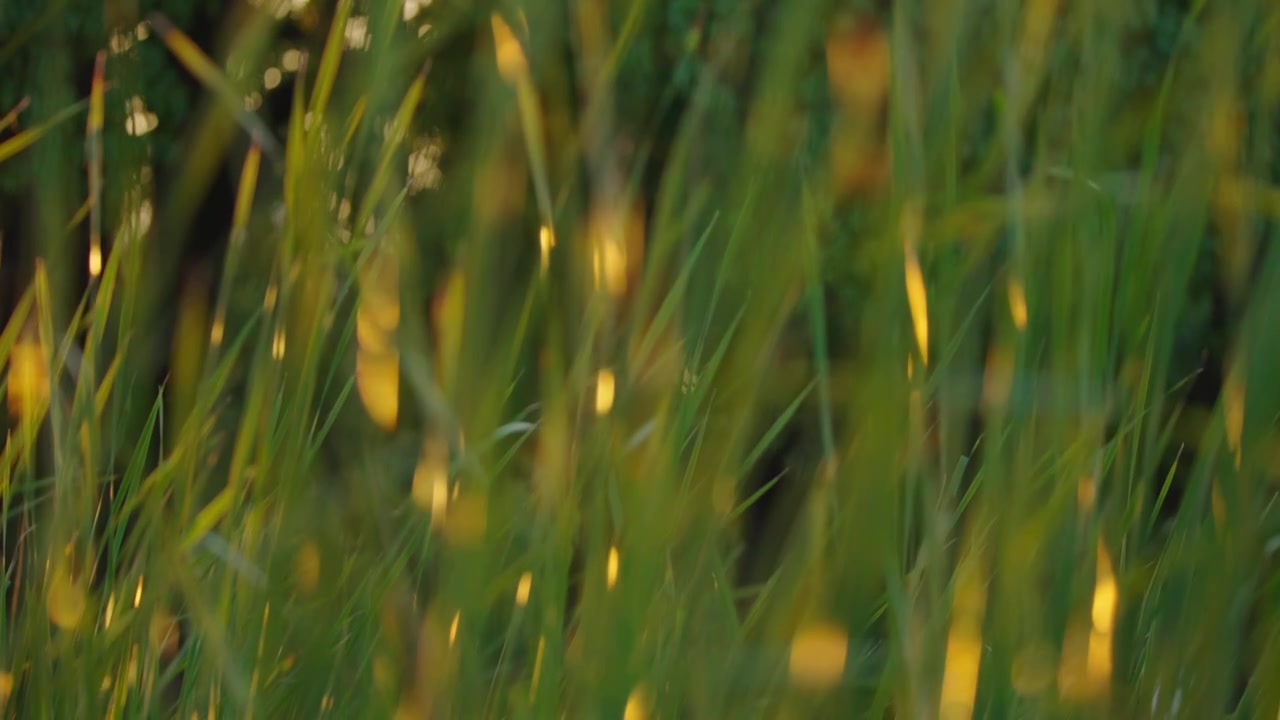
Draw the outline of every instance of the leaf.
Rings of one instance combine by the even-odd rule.
[[[316,84],[307,110],[316,118],[317,124],[312,127],[318,130],[320,117],[326,108],[336,77],[344,47],[344,34],[347,21],[351,14],[354,0],[339,0],[329,29],[316,78]]]
[[[30,96],[24,96],[7,114],[0,118],[0,131],[7,130],[10,126],[15,124],[19,115],[30,106]]]
[[[28,148],[53,129],[88,107],[88,100],[82,100],[62,110],[40,125],[21,132],[5,141],[0,143],[0,163],[4,162]]]
[[[269,158],[276,162],[280,161],[282,150],[278,141],[258,116],[245,110],[240,96],[219,68],[199,47],[191,38],[171,24],[166,17],[158,13],[153,13],[147,17],[151,25],[155,28],[170,51],[187,70],[203,85],[217,96],[247,133]]]

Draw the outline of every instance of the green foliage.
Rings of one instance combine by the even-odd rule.
[[[67,112],[75,116],[2,164],[4,214],[33,270],[0,338],[7,404],[1,465],[5,607],[0,612],[0,704],[12,716],[416,717],[1271,717],[1280,705],[1275,514],[1280,290],[1273,130],[1280,105],[1276,8],[1261,0],[1228,5],[980,0],[965,3],[615,2],[406,3],[388,0],[215,8],[177,0],[150,5],[170,22],[151,22],[69,2],[0,8],[5,107],[31,96],[20,130]],[[93,57],[121,27],[134,39],[107,58],[104,267],[90,266],[82,100]],[[159,123],[141,136],[127,131],[136,95]]]

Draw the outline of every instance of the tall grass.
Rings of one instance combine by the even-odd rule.
[[[84,100],[70,92],[83,78],[29,90],[41,102],[1,121],[0,161],[31,162],[34,231],[20,242],[34,268],[0,338],[10,419],[0,469],[5,519],[0,698],[8,717],[1274,717],[1280,704],[1275,489],[1280,256],[1267,251],[1280,201],[1273,174],[1280,80],[1280,6],[1258,0],[1193,4],[1168,40],[1170,59],[1142,86],[1124,81],[1157,2],[897,2],[879,18],[815,0],[703,7],[689,38],[671,41],[664,4],[528,0],[495,6],[315,0],[241,7],[225,47],[202,47],[159,14],[113,29]],[[143,151],[106,157],[103,142],[141,146],[161,117],[140,100],[138,43],[157,43],[206,90],[176,166],[160,174]],[[1226,350],[1211,406],[1188,405],[1200,357],[1185,357],[1205,269],[1214,271]],[[239,180],[221,259],[192,273],[181,255],[211,181],[229,163]],[[647,51],[679,44],[680,77],[661,78],[657,94],[631,83]],[[310,46],[290,47],[279,33],[288,13],[326,19]],[[85,127],[85,164],[53,138],[72,124]],[[259,110],[274,91],[290,110],[276,127]]]

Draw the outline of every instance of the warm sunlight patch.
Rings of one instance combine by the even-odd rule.
[[[540,227],[539,234],[540,262],[541,273],[545,274],[549,268],[551,251],[555,246],[555,239],[553,231],[549,226],[544,224]]]
[[[940,718],[950,719],[971,718],[973,713],[982,657],[983,627],[986,610],[986,579],[980,571],[982,565],[972,556],[962,562],[957,570],[947,642],[940,706]]]
[[[798,685],[816,688],[829,688],[839,683],[844,673],[848,650],[848,635],[844,628],[834,624],[818,623],[801,628],[793,638],[790,650],[788,669],[792,682]]]
[[[449,497],[449,485],[448,466],[449,458],[447,445],[438,439],[429,439],[424,442],[414,474],[411,495],[414,503],[421,509],[431,513],[431,526],[437,528],[442,526],[447,516]]]
[[[18,417],[28,413],[33,415],[41,413],[49,402],[50,384],[44,349],[32,324],[11,348],[6,390],[7,394],[7,406],[11,415]]]
[[[491,23],[495,46],[496,59],[499,71],[503,78],[509,82],[515,82],[526,74],[528,69],[523,50],[520,43],[506,23],[497,12],[491,14]]]
[[[396,429],[399,415],[400,365],[395,336],[400,321],[399,270],[396,252],[385,246],[376,249],[361,267],[359,304],[357,308],[357,340],[356,379],[359,396],[371,420],[382,429],[389,431]]]
[[[597,415],[604,415],[609,413],[613,406],[615,391],[615,378],[611,369],[605,368],[598,371],[596,381],[595,407]]]
[[[48,582],[46,605],[48,617],[54,625],[64,630],[73,630],[80,624],[87,606],[86,590],[83,577],[74,577],[66,563],[59,563],[50,576]]]
[[[628,697],[624,710],[623,720],[648,720],[651,712],[651,702],[647,690],[643,685],[639,685],[632,690]]]
[[[524,607],[528,602],[531,590],[532,582],[532,572],[525,571],[521,576],[518,582],[515,598],[516,607]]]
[[[1028,318],[1027,304],[1024,287],[1020,279],[1014,277],[1009,280],[1007,287],[1008,300],[1011,316],[1015,326],[1019,330],[1025,330]]]
[[[925,284],[917,253],[922,227],[922,212],[918,206],[909,202],[903,209],[900,222],[905,258],[905,281],[909,306],[917,344],[921,355],[923,364],[927,365],[929,357],[929,327]]]
[[[92,243],[89,249],[88,260],[88,270],[91,278],[96,278],[101,275],[103,267],[103,255],[100,243]]]

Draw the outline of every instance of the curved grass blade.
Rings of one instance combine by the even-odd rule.
[[[59,112],[42,124],[19,133],[5,141],[0,143],[0,163],[4,162],[30,147],[42,137],[54,128],[73,117],[81,111],[88,107],[88,100],[81,100]]]
[[[30,96],[24,96],[11,110],[0,119],[0,131],[6,130],[17,122],[18,116],[30,106]]]
[[[199,82],[216,95],[265,154],[274,162],[280,162],[282,150],[278,141],[265,124],[257,115],[245,110],[239,96],[220,69],[199,47],[191,38],[171,24],[166,17],[158,13],[153,13],[148,16],[149,23],[155,28],[170,51],[178,60]]]
[[[88,261],[90,278],[95,280],[101,275],[103,268],[101,233],[102,218],[101,205],[103,174],[103,150],[102,135],[104,120],[104,79],[106,52],[101,50],[96,55],[90,98],[86,137],[88,156],[89,209],[90,219],[90,243]]]

